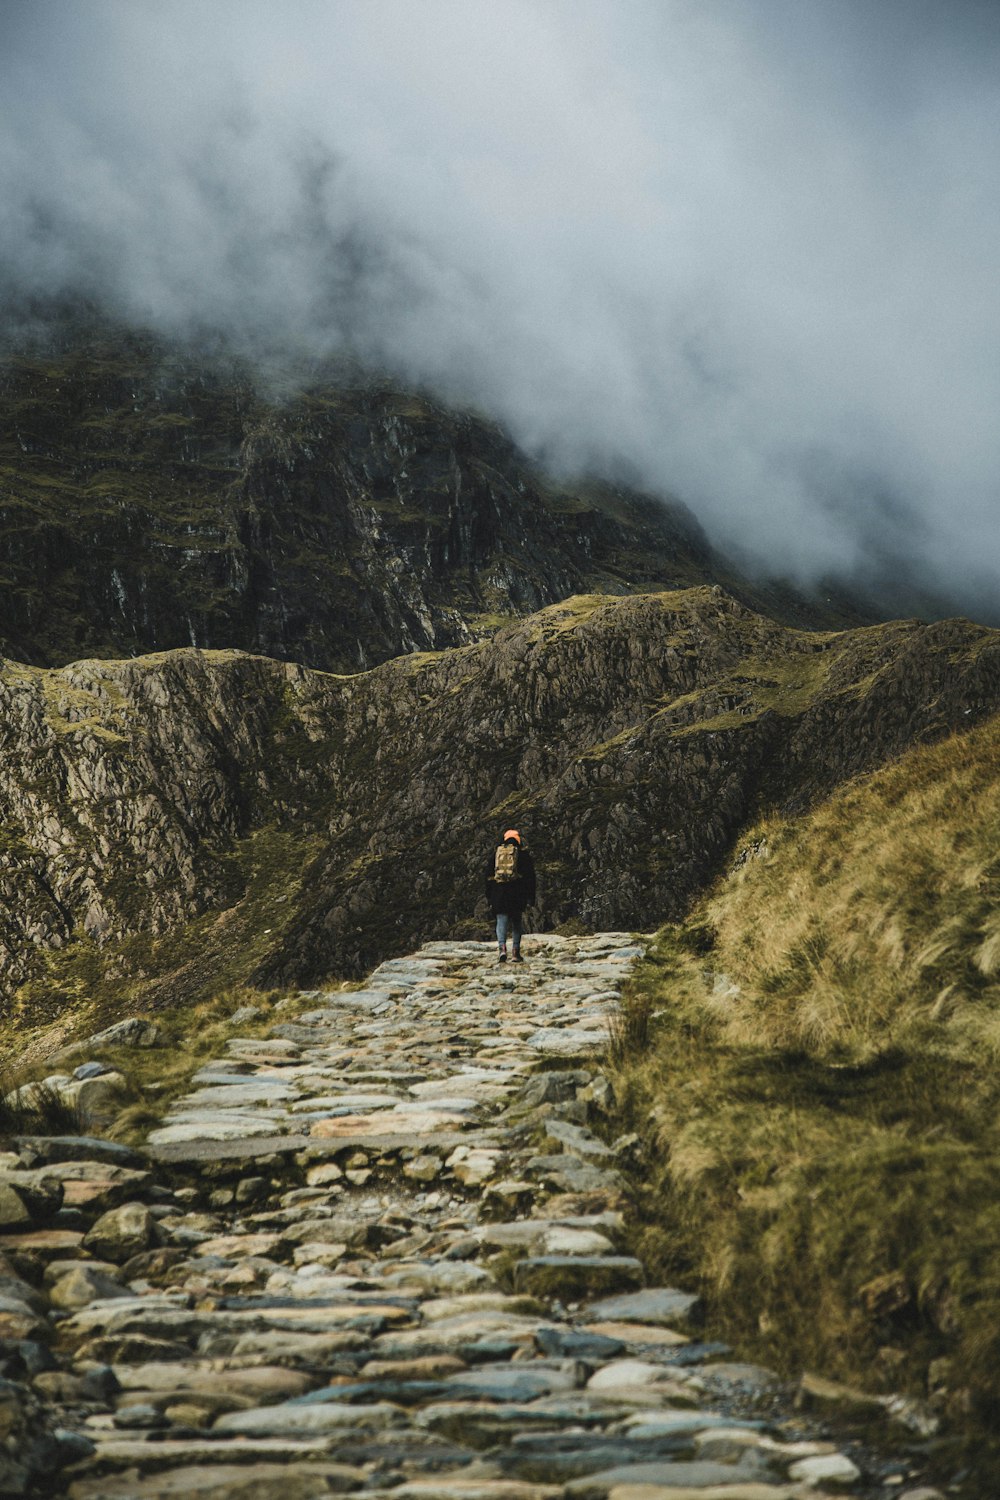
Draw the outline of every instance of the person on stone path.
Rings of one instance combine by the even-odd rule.
[[[488,860],[485,873],[486,895],[496,919],[496,929],[499,962],[506,962],[508,931],[512,940],[512,962],[521,963],[522,918],[524,909],[534,903],[536,898],[536,876],[532,858],[518,830],[509,828],[503,835],[503,840]]]

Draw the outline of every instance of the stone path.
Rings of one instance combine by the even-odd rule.
[[[32,1393],[57,1411],[58,1492],[82,1500],[191,1496],[298,1499],[350,1491],[402,1500],[762,1500],[841,1493],[900,1496],[906,1469],[867,1475],[829,1441],[805,1434],[776,1378],[700,1338],[698,1298],[672,1288],[646,1288],[642,1265],[622,1249],[626,1139],[608,1144],[591,1129],[609,1100],[598,1059],[620,984],[640,950],[627,934],[582,939],[532,938],[527,964],[499,966],[487,944],[437,943],[378,968],[361,991],[311,995],[312,1007],[260,1040],[234,1035],[223,1056],[202,1068],[148,1143],[149,1160],[105,1141],[25,1139],[3,1160],[8,1232],[0,1234],[0,1334],[15,1342]],[[28,1433],[37,1412],[19,1411],[0,1381],[0,1437],[7,1437],[7,1487],[17,1494],[17,1432]],[[26,1273],[44,1265],[44,1296]]]

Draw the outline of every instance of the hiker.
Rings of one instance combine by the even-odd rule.
[[[516,963],[521,962],[522,912],[536,899],[536,880],[534,864],[518,830],[509,828],[503,835],[503,840],[488,861],[485,874],[486,894],[496,918],[496,931],[500,963],[507,960],[506,944],[509,930],[513,945],[512,960]]]

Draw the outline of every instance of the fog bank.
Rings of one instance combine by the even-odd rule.
[[[0,17],[0,277],[11,305],[66,291],[98,299],[119,315],[183,339],[219,330],[257,358],[351,356],[498,416],[523,444],[553,465],[616,475],[687,500],[718,544],[806,581],[831,573],[873,583],[900,577],[950,594],[959,608],[995,615],[1000,561],[998,411],[1000,407],[1000,9],[980,0],[809,0],[502,0],[271,0],[81,0],[8,0]]]

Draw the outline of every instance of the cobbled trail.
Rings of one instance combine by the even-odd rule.
[[[45,1254],[57,1359],[33,1378],[34,1389],[59,1408],[68,1465],[55,1492],[83,1500],[192,1496],[298,1500],[344,1492],[417,1500],[765,1500],[840,1493],[901,1495],[903,1472],[861,1473],[849,1454],[805,1429],[776,1377],[705,1341],[695,1295],[647,1284],[641,1264],[623,1249],[624,1175],[632,1142],[603,1140],[592,1129],[609,1102],[599,1063],[619,989],[641,949],[627,933],[583,938],[532,937],[524,965],[498,965],[491,945],[433,942],[411,957],[383,963],[359,991],[311,994],[309,1009],[259,1039],[234,1035],[220,1058],[202,1067],[148,1141],[148,1160],[104,1141],[79,1142],[72,1160],[39,1139],[18,1166],[59,1181],[88,1216],[89,1230],[37,1230],[0,1237],[11,1254]]]

